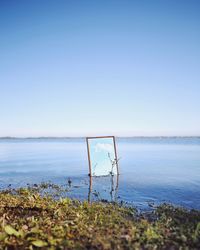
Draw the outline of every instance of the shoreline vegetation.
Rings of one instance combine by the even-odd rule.
[[[0,249],[103,249],[200,249],[200,210],[189,210],[168,204],[162,204],[150,212],[139,213],[135,208],[123,206],[119,204],[99,201],[91,203],[65,198],[60,198],[60,193],[63,192],[62,187],[49,183],[40,183],[24,188],[14,189],[10,188],[0,191]]]

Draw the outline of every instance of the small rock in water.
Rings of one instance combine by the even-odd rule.
[[[71,179],[69,177],[68,182],[69,187],[71,187],[71,183],[72,183]]]

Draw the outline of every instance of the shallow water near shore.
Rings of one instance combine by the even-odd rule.
[[[141,209],[146,209],[150,206],[166,202],[190,208],[200,209],[200,137],[177,138],[140,138],[117,138],[117,149],[119,161],[120,174],[118,179],[109,177],[93,178],[91,183],[88,174],[88,168],[87,149],[85,139],[78,138],[74,139],[0,139],[0,189],[4,189],[10,184],[14,188],[27,186],[27,183],[32,184],[50,181],[56,184],[63,185],[68,185],[69,177],[71,181],[71,186],[67,187],[70,191],[66,192],[66,196],[83,200],[88,199],[92,200],[99,199],[103,199],[111,201],[122,201]]]

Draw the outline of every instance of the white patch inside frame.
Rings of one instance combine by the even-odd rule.
[[[112,135],[108,137],[101,137],[87,138],[88,153],[90,169],[90,176],[102,176],[113,175],[118,174],[118,170],[117,157],[116,152],[115,139]]]

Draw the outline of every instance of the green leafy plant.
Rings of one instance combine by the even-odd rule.
[[[91,203],[65,198],[55,199],[54,196],[43,192],[45,188],[49,188],[49,184],[45,185],[44,184],[16,190],[11,189],[0,192],[0,249],[86,249],[200,249],[200,211],[192,210],[189,211],[183,208],[173,206],[168,204],[164,204],[158,207],[149,214],[144,213],[140,215],[134,208],[121,206],[114,203],[108,203],[97,202]],[[52,185],[50,187],[59,191],[60,187]]]

